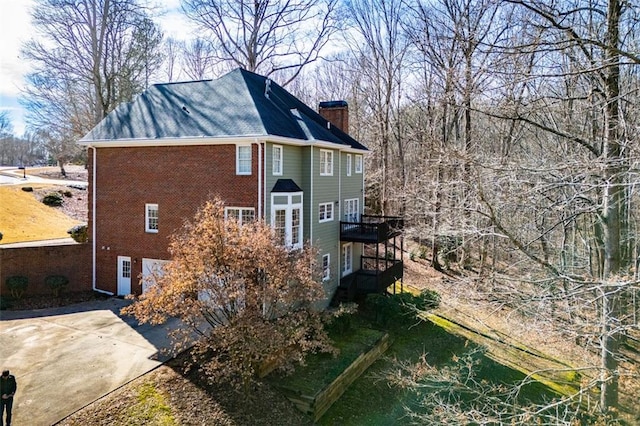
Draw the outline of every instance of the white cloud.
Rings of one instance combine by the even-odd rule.
[[[17,96],[24,85],[24,76],[29,70],[29,66],[27,62],[20,57],[20,51],[21,45],[29,39],[32,33],[29,11],[33,4],[33,0],[21,0],[15,1],[3,0],[0,4],[0,38],[2,42],[0,50],[0,93],[7,96]]]
[[[0,110],[8,111],[14,128],[14,134],[19,135],[23,134],[25,126],[24,119],[24,111],[18,102],[18,98],[25,83],[24,78],[29,71],[29,63],[20,57],[21,45],[29,39],[33,31],[30,21],[30,10],[33,5],[33,0],[0,0],[0,38],[1,42],[0,53]]]

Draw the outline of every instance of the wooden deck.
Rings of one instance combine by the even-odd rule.
[[[363,215],[359,222],[350,222],[340,221],[340,237],[341,241],[345,241],[367,243],[380,243],[401,234],[404,227],[404,222],[402,218],[396,217]]]

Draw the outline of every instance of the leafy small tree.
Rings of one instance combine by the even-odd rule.
[[[223,202],[217,199],[203,204],[192,222],[188,222],[172,239],[170,245],[171,261],[165,265],[161,273],[154,273],[148,278],[150,287],[136,302],[123,310],[124,314],[132,314],[140,321],[159,325],[171,317],[178,317],[189,327],[175,334],[174,350],[180,350],[196,335],[195,347],[192,351],[194,362],[211,381],[227,381],[247,391],[252,381],[266,362],[284,369],[291,369],[296,362],[303,362],[305,353],[333,350],[323,326],[323,313],[313,307],[325,296],[317,275],[314,252],[309,248],[292,251],[278,244],[270,227],[261,221],[240,225],[234,219],[225,220]]]

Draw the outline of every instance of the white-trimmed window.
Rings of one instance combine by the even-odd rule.
[[[333,203],[329,202],[331,203],[323,203],[319,204],[319,222],[325,222],[332,221],[334,217],[333,212]]]
[[[352,260],[353,256],[353,250],[352,243],[348,242],[350,243],[343,244],[342,249],[342,277],[352,273],[353,268],[353,264]]]
[[[329,150],[320,150],[320,176],[333,176],[333,151]]]
[[[148,233],[158,233],[159,217],[158,208],[158,204],[145,204],[145,231]]]
[[[236,165],[237,175],[251,175],[252,149],[251,145],[238,145],[236,152]]]
[[[355,173],[360,174],[363,172],[363,156],[361,155],[355,155]]]
[[[277,239],[280,244],[293,249],[301,249],[303,245],[303,231],[302,216],[303,196],[302,192],[297,192],[293,193],[272,193],[271,224]]]
[[[351,154],[347,154],[346,157],[346,174],[347,176],[351,176],[352,172],[352,156]]]
[[[359,199],[344,199],[344,221],[354,223],[359,222],[360,218],[359,209]]]
[[[331,278],[330,265],[330,254],[327,253],[322,256],[322,281],[327,281]]]
[[[272,175],[283,175],[283,147],[279,145],[273,145],[272,150]]]
[[[225,207],[225,219],[233,218],[237,221],[239,225],[241,225],[255,221],[255,212],[254,208],[234,207]]]

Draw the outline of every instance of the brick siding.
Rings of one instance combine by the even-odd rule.
[[[117,293],[117,256],[127,256],[132,258],[132,292],[140,293],[139,277],[142,272],[142,258],[169,259],[168,250],[169,237],[180,228],[184,221],[192,218],[200,205],[217,195],[221,197],[227,205],[257,208],[257,196],[258,178],[257,161],[258,151],[256,145],[252,145],[252,175],[236,176],[236,145],[205,145],[201,146],[103,148],[97,149],[96,189],[92,188],[93,176],[93,152],[89,149],[89,231],[92,231],[92,197],[96,194],[96,206],[98,214],[96,221],[96,288]],[[158,204],[159,220],[159,233],[145,233],[145,203]]]

